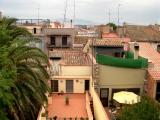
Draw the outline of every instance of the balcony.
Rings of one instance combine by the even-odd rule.
[[[138,59],[134,59],[133,56],[133,54],[129,52],[126,52],[125,55],[127,57],[123,58],[118,58],[110,56],[98,54],[96,55],[96,59],[99,64],[113,66],[117,67],[132,68],[138,69],[143,68],[147,68],[148,66],[148,59],[146,59],[142,57],[138,56],[140,57]]]

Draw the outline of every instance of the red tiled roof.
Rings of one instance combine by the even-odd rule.
[[[151,45],[148,43],[141,43],[143,42],[139,43],[140,48],[139,51],[140,56],[147,58],[152,65],[153,63],[153,66],[151,66],[149,65],[148,71],[150,75],[151,75],[153,79],[158,80],[160,80],[160,55],[157,51],[153,49]]]
[[[91,60],[88,54],[83,53],[81,50],[65,50],[57,49],[59,50],[54,49],[53,51],[50,51],[50,57],[60,57],[61,59],[61,64],[66,65],[91,65]]]
[[[103,33],[102,36],[102,38],[118,38],[119,37],[118,34],[114,33]]]
[[[160,39],[160,32],[155,29],[151,26],[144,26],[130,25],[126,25],[125,28],[122,29],[126,29],[126,33],[128,37],[129,36],[130,37],[132,41],[143,42],[156,42],[158,41],[159,43]]]
[[[99,46],[114,47],[123,47],[125,51],[126,50],[127,52],[128,48],[128,43],[130,42],[130,38],[108,38],[106,39],[94,39],[95,40],[92,39],[91,39],[88,41],[90,46]],[[92,41],[93,40],[93,44]]]
[[[118,47],[123,47],[126,41],[123,41],[122,37],[121,39],[109,38],[107,39],[93,39],[95,40],[91,39],[89,40],[89,44],[92,46],[105,46]],[[93,40],[93,44],[92,42]]]

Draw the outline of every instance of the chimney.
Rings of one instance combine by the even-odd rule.
[[[73,22],[71,18],[70,22],[71,26],[69,27],[73,28],[72,27]]]
[[[136,42],[133,43],[134,47],[134,59],[138,59],[139,53],[139,44]]]

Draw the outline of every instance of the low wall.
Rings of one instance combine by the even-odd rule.
[[[96,90],[92,90],[93,103],[94,111],[94,115],[96,120],[110,120],[109,117],[106,112],[99,98],[99,97],[95,91]]]
[[[38,115],[37,120],[46,120],[46,116],[42,116],[43,113],[45,113],[45,111],[44,107],[42,107]]]
[[[86,108],[89,120],[93,120],[93,117],[90,106],[90,100],[88,92],[86,92]]]

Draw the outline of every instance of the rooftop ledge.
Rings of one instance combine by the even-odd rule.
[[[147,68],[148,66],[148,59],[138,56],[140,57],[137,59],[135,59],[131,56],[133,56],[132,53],[128,52],[125,53],[126,57],[127,58],[119,58],[105,55],[97,54],[96,57],[97,63],[104,65],[114,66],[118,67],[129,68],[136,68],[134,69]]]

